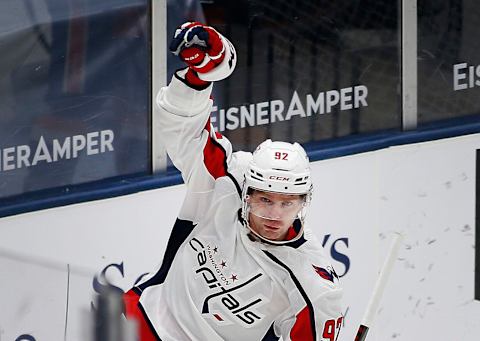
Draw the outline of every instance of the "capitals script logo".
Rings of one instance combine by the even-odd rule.
[[[332,282],[333,284],[335,277],[338,281],[339,278],[334,269],[332,268],[334,267],[329,266],[325,269],[321,267],[316,266],[312,264],[313,267],[317,274],[321,276],[322,278]]]
[[[239,279],[234,275],[227,277],[222,273],[221,268],[226,267],[225,260],[218,264],[215,260],[212,253],[218,252],[216,247],[212,249],[210,245],[204,245],[198,238],[192,238],[189,243],[190,247],[196,252],[196,256],[198,267],[195,271],[196,274],[200,275],[207,286],[210,293],[204,300],[202,310],[202,314],[210,314],[220,323],[229,321],[225,314],[210,312],[210,306],[209,302],[213,299],[219,298],[219,302],[230,315],[234,317],[236,321],[241,323],[247,328],[252,327],[264,317],[257,309],[260,305],[265,304],[263,297],[255,297],[245,300],[239,297],[237,292],[257,283],[263,273],[258,273],[250,278],[246,279],[236,285],[232,284]]]

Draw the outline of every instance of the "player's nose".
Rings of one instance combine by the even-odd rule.
[[[281,203],[274,203],[268,207],[267,216],[267,218],[274,219],[278,219],[280,218],[282,214],[282,210]]]

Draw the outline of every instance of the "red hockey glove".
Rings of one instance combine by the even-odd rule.
[[[188,66],[188,70],[185,76],[186,81],[191,85],[203,87],[209,84],[209,82],[223,79],[229,76],[234,70],[236,63],[236,53],[232,44],[224,37],[211,27],[195,22],[189,22],[180,26],[176,31],[170,45],[170,51],[181,58]]]

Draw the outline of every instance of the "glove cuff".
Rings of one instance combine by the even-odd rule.
[[[225,55],[222,61],[212,69],[210,71],[203,73],[198,73],[198,78],[203,81],[208,82],[218,81],[226,78],[232,74],[235,68],[237,61],[237,57],[235,49],[232,43],[228,39],[221,35],[220,34],[224,48]]]
[[[195,90],[201,91],[202,90],[206,89],[212,83],[200,79],[198,78],[198,74],[193,70],[191,68],[187,67],[187,68],[177,70],[175,73],[175,77],[179,80],[186,84],[189,87]]]
[[[199,74],[192,69],[190,67],[185,75],[185,78],[186,82],[194,88],[197,88],[204,89],[209,86],[210,82],[211,81],[206,81],[199,78]]]

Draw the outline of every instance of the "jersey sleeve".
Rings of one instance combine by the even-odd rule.
[[[174,164],[181,172],[186,185],[201,186],[212,182],[198,181],[208,179],[213,180],[226,174],[228,161],[231,156],[232,150],[230,142],[219,133],[214,131],[210,122],[210,115],[212,104],[210,97],[213,83],[205,89],[201,90],[194,89],[184,83],[183,77],[184,69],[174,75],[169,85],[161,89],[156,100],[159,111],[158,128],[161,134],[161,140]]]
[[[186,71],[180,70],[174,75],[169,85],[161,89],[157,96],[156,101],[159,111],[156,129],[158,129],[161,137],[161,141],[173,163],[181,172],[183,180],[187,186],[187,192],[186,203],[182,208],[186,216],[182,217],[193,221],[202,210],[202,204],[208,201],[208,196],[214,188],[215,180],[227,174],[232,157],[232,150],[231,143],[219,133],[215,132],[210,121],[210,115],[212,104],[210,97],[212,89],[212,83],[205,89],[195,89],[189,86],[184,82],[183,75]]]

